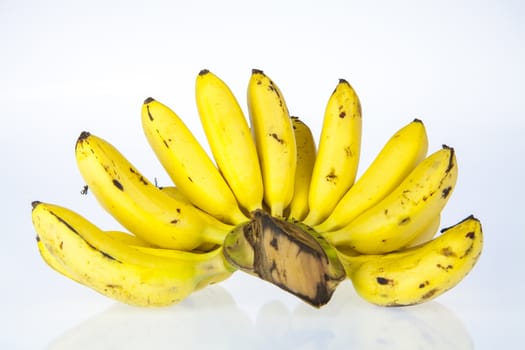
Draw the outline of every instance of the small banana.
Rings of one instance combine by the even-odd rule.
[[[140,238],[155,245],[167,248],[186,250],[192,250],[207,242],[221,244],[227,232],[231,230],[232,226],[223,223],[185,201],[179,200],[163,192],[149,181],[114,147],[104,140],[87,132],[83,132],[78,139],[76,146],[76,154],[77,164],[82,175],[90,189],[102,206],[128,230]]]
[[[254,69],[248,85],[248,104],[251,123],[256,143],[262,173],[264,188],[264,200],[269,207],[272,215],[276,217],[283,217],[284,210],[289,204],[293,198],[297,157],[295,139],[292,124],[285,101],[281,92],[276,84],[260,70]]]
[[[449,199],[457,179],[458,170],[454,150],[449,147],[445,146],[440,150],[435,152],[420,163],[394,191],[374,206],[360,215],[346,226],[336,231],[326,232],[325,236],[335,247],[347,246],[363,254],[378,254],[391,252],[406,246],[409,242],[413,241],[426,224],[439,214]]]
[[[359,215],[380,201],[396,188],[407,175],[425,158],[428,148],[428,141],[426,131],[422,121],[416,119],[399,130],[391,137],[368,168],[342,198],[333,211],[324,222],[314,227],[321,232],[338,229],[348,224]]]
[[[339,257],[358,294],[371,303],[384,306],[394,306],[418,304],[435,298],[456,285],[469,273],[476,263],[481,253],[483,243],[482,228],[480,223],[475,217],[471,216],[461,222],[449,228],[443,230],[440,236],[422,245],[404,250],[383,255],[356,255],[339,251]]]
[[[196,79],[196,101],[201,122],[214,157],[221,172],[242,207],[250,212],[262,207],[263,193],[263,182],[256,148],[246,118],[235,97],[227,85],[215,75],[207,70],[201,70]]]
[[[198,253],[143,247],[139,249],[114,239],[80,215],[68,209],[48,203],[34,202],[32,213],[33,224],[37,233],[38,246],[44,260],[54,269],[68,277],[93,289],[102,294],[128,304],[140,306],[161,306],[179,302],[194,291],[208,284],[220,281],[230,276],[233,270],[225,263],[221,246],[207,253]]]
[[[292,117],[293,128],[296,141],[297,157],[297,163],[295,176],[294,191],[293,197],[289,207],[289,211],[288,218],[293,221],[302,221],[308,212],[308,197],[310,180],[316,155],[316,148],[313,136],[308,126],[297,117]]]
[[[225,181],[202,147],[177,114],[166,106],[152,98],[148,98],[144,102],[142,109],[142,121],[143,129],[151,147],[169,175],[178,188],[194,205],[222,221],[233,224],[237,224],[249,220],[239,208],[235,197]]]
[[[325,220],[343,196],[353,184],[355,179],[360,155],[362,123],[360,102],[357,95],[349,83],[345,79],[341,79],[329,99],[326,107],[317,156],[314,166],[309,191],[309,213],[304,221],[307,225],[314,226]]]

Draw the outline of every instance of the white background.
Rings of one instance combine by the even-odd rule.
[[[0,1],[0,45],[1,185],[2,251],[0,255],[1,280],[0,349],[72,349],[205,348],[344,349],[356,344],[359,349],[459,348],[470,349],[516,348],[522,342],[525,287],[522,256],[525,244],[523,166],[524,153],[525,9],[522,1],[257,1]],[[82,129],[110,140],[148,177],[168,185],[168,179],[147,144],[140,125],[140,106],[148,95],[174,108],[205,145],[194,102],[194,79],[201,68],[210,69],[228,83],[243,105],[251,68],[263,69],[282,89],[292,114],[300,116],[319,135],[324,105],[340,77],[349,80],[361,97],[364,116],[361,173],[391,133],[417,116],[426,123],[432,151],[445,144],[456,148],[460,171],[458,185],[443,215],[442,226],[448,226],[473,213],[483,222],[486,246],[477,267],[457,288],[422,306],[397,309],[376,308],[363,302],[354,293],[349,282],[344,283],[326,308],[315,311],[270,285],[238,273],[219,286],[200,291],[178,305],[162,309],[141,309],[118,304],[57,274],[43,263],[36,248],[30,217],[30,202],[36,200],[58,203],[78,211],[108,230],[119,226],[99,208],[92,197],[79,195],[83,184],[75,165],[73,146]]]

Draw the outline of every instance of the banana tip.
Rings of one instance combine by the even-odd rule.
[[[155,99],[151,97],[149,97],[144,100],[144,104],[148,104],[154,101],[155,101]]]
[[[205,75],[211,72],[207,69],[203,69],[197,74],[200,76]]]
[[[259,74],[264,75],[264,74],[263,70],[258,69],[254,68],[252,70],[252,74]]]
[[[41,201],[32,201],[31,203],[32,209],[35,209],[38,205],[42,203]]]
[[[88,138],[91,134],[90,133],[86,131],[82,131],[78,138],[77,142],[80,141],[81,141]]]

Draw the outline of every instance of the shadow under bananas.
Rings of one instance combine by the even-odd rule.
[[[324,349],[473,349],[473,342],[462,322],[444,306],[434,302],[411,307],[397,308],[378,307],[362,301],[355,293],[350,283],[342,283],[330,303],[318,311],[305,304],[300,304],[291,310],[279,301],[273,301],[262,306],[255,317],[255,322],[237,306],[229,293],[221,287],[213,286],[199,292],[179,304],[169,308],[155,309],[140,309],[117,304],[54,339],[48,346],[48,350],[77,349],[190,349]]]

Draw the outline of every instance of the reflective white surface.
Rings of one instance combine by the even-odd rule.
[[[331,349],[470,349],[519,348],[522,342],[525,287],[522,256],[525,239],[523,220],[525,134],[523,86],[525,79],[525,9],[522,1],[277,1],[95,1],[6,1],[0,2],[0,108],[2,121],[0,154],[3,164],[0,187],[3,249],[0,255],[1,283],[0,349],[88,349],[180,348]],[[148,177],[166,185],[170,182],[149,147],[140,127],[140,105],[149,95],[169,105],[186,121],[198,138],[206,144],[196,113],[194,98],[194,78],[201,68],[208,68],[227,81],[243,105],[250,68],[263,69],[281,87],[292,115],[299,115],[319,135],[324,106],[339,77],[347,79],[359,93],[364,110],[361,173],[392,132],[417,116],[426,123],[432,150],[445,143],[456,148],[460,172],[457,187],[443,215],[442,226],[448,226],[473,213],[483,222],[486,246],[477,267],[461,284],[429,304],[401,309],[378,308],[362,302],[346,281],[337,291],[331,303],[319,311],[308,307],[278,289],[239,273],[218,286],[199,292],[177,305],[163,309],[140,309],[117,304],[56,274],[43,263],[37,252],[30,217],[31,200],[51,201],[75,209],[107,230],[119,227],[90,197],[78,194],[84,185],[76,169],[73,151],[75,140],[83,129],[110,140]]]

